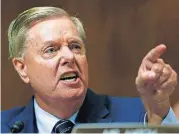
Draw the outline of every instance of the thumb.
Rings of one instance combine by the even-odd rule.
[[[155,80],[156,76],[156,73],[152,71],[146,71],[141,73],[140,73],[136,79],[136,83],[137,89],[140,89],[144,87],[150,82],[154,80]]]

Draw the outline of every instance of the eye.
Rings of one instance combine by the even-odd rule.
[[[44,49],[42,54],[43,58],[47,59],[52,58],[55,56],[56,56],[57,52],[58,52],[58,48],[54,46],[50,46]]]
[[[77,43],[72,43],[71,46],[72,49],[81,49],[81,45]]]
[[[82,52],[82,48],[80,44],[78,43],[71,43],[69,47],[72,52],[77,53],[81,53]]]
[[[50,54],[56,52],[56,49],[54,47],[50,47],[46,49],[45,52],[46,53]]]

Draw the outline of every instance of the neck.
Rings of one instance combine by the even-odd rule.
[[[71,116],[78,111],[83,103],[85,97],[82,98],[77,100],[48,100],[46,97],[45,99],[38,97],[40,96],[35,95],[36,100],[38,105],[45,111],[61,119],[67,119],[71,117]]]

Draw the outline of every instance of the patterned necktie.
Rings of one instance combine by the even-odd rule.
[[[74,125],[74,123],[73,123],[69,120],[61,120],[59,121],[55,124],[55,125],[52,130],[52,133],[71,133],[72,129]]]

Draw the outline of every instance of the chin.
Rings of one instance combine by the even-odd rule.
[[[87,91],[87,88],[81,87],[82,88],[77,88],[73,89],[75,88],[65,90],[64,92],[64,90],[58,93],[59,95],[55,97],[55,98],[59,99],[60,97],[62,101],[63,100],[71,101],[84,99]]]

